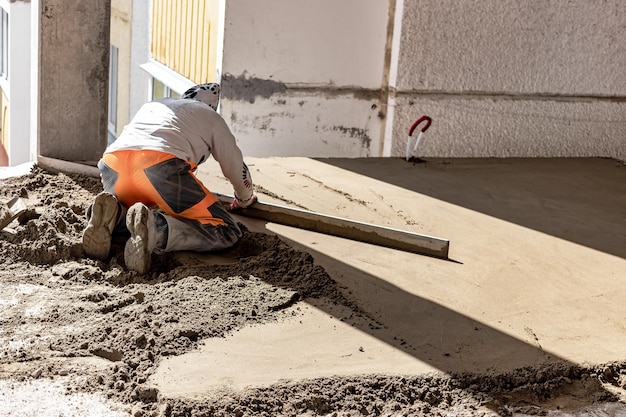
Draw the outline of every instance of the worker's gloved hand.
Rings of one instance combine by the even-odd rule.
[[[247,200],[241,200],[235,196],[232,201],[229,208],[231,211],[236,210],[240,208],[244,208],[248,207],[259,200],[255,194],[254,194]]]

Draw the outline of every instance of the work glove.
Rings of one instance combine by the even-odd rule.
[[[230,212],[231,211],[236,210],[240,208],[244,208],[248,207],[259,200],[255,194],[254,194],[247,200],[241,200],[235,195],[229,207]]]

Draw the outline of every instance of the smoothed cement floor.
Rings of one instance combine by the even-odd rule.
[[[251,230],[277,234],[291,244],[310,253],[342,287],[345,294],[384,325],[374,329],[362,322],[345,320],[345,311],[315,300],[296,304],[293,320],[242,330],[223,339],[208,340],[199,350],[163,362],[151,380],[164,396],[193,396],[221,387],[240,388],[328,375],[399,374],[466,371],[480,373],[500,372],[557,361],[588,365],[626,360],[626,187],[626,165],[610,159],[430,159],[418,165],[398,158],[368,159],[246,158],[262,200],[312,211],[444,238],[450,240],[450,260],[443,260],[238,216]],[[233,194],[213,160],[199,168],[199,176],[214,192]]]

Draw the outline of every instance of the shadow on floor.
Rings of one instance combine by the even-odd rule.
[[[617,160],[594,158],[496,159],[428,159],[422,163],[408,162],[401,158],[376,158],[358,159],[335,158],[315,160],[485,214],[626,259],[626,165]]]
[[[370,158],[366,159],[318,159],[318,161],[529,228],[626,259],[626,166],[619,161],[593,158],[579,159],[487,159],[428,160],[422,163],[413,163],[391,158]],[[382,279],[281,236],[288,244],[312,254],[318,264],[324,267],[339,284],[358,282],[359,290],[375,294],[366,310],[375,320],[381,320],[381,328],[354,321],[355,327],[435,368],[447,373],[468,372],[479,374],[497,374],[521,368],[537,368],[547,364],[560,364],[570,368],[577,365],[542,349],[537,340],[521,340],[487,324],[437,303],[406,291]],[[399,305],[404,309],[401,318],[389,320],[397,310]],[[263,222],[256,221],[257,230],[266,228]],[[356,290],[347,286],[346,293]],[[489,303],[490,299],[476,302]]]
[[[348,295],[354,292],[376,294],[368,299],[367,306],[360,305],[371,320],[363,320],[360,316],[346,317],[344,311],[331,308],[327,302],[310,299],[304,300],[338,320],[348,323],[354,328],[404,352],[422,362],[452,376],[462,385],[475,380],[477,385],[467,385],[468,392],[477,392],[484,390],[492,394],[500,392],[503,397],[502,404],[519,400],[516,396],[507,394],[516,391],[521,398],[529,386],[541,386],[548,381],[557,381],[565,387],[549,394],[554,396],[567,395],[568,385],[585,375],[585,367],[542,349],[538,342],[521,340],[487,324],[433,301],[408,292],[397,286],[339,260],[321,253],[279,234],[280,238],[295,248],[309,253],[314,257],[316,264],[321,265]],[[580,391],[575,394],[590,401],[596,398],[612,398],[612,394],[601,384],[599,379],[586,377],[585,392]],[[276,234],[266,228],[266,222],[246,218],[243,222],[252,230]],[[558,403],[541,405],[546,410],[558,410]],[[360,296],[349,297],[359,305]],[[486,298],[476,303],[490,303]]]
[[[318,161],[422,194],[617,256],[626,259],[626,166],[619,161],[595,158],[562,159],[440,159],[417,163],[392,158],[334,159],[318,159]],[[538,366],[548,362],[569,362],[545,351],[529,337],[529,341],[521,340],[445,306],[405,291],[382,279],[281,236],[288,244],[312,254],[341,286],[347,282],[358,283],[359,291],[377,295],[367,310],[376,319],[383,316],[384,332],[365,325],[361,330],[391,345],[404,350],[416,358],[444,372],[472,371],[477,372],[499,371],[494,364],[504,364],[506,369]],[[243,223],[256,225],[252,229],[268,232],[264,222],[247,219]],[[404,314],[394,322],[389,320],[399,305],[403,306]],[[489,303],[493,300],[484,299],[475,303]]]
[[[443,305],[408,292],[386,281],[282,236],[281,239],[298,249],[309,252],[320,265],[348,292],[376,294],[375,298],[370,296],[365,310],[374,319],[381,322],[381,327],[356,321],[351,324],[360,330],[371,335],[435,368],[447,373],[458,372],[484,373],[491,372],[499,373],[525,367],[537,367],[550,363],[568,363],[564,359],[543,350],[535,344],[531,344],[506,334],[501,331]],[[349,277],[349,281],[358,283],[359,289],[345,287],[345,277]],[[400,318],[393,313],[401,311]],[[488,299],[481,303],[490,303]]]

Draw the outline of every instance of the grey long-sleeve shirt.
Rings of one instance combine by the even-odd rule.
[[[251,177],[235,138],[221,116],[206,104],[192,99],[182,99],[166,98],[149,102],[143,105],[115,141],[107,147],[105,153],[123,150],[153,150],[172,154],[180,159],[200,165],[212,155],[219,164],[224,175],[231,183],[238,198],[244,202],[253,196],[253,185]]]

